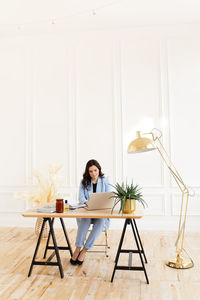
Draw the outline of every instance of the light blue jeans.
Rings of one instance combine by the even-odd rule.
[[[108,219],[103,219],[83,218],[78,218],[77,221],[78,228],[76,240],[76,244],[75,242],[76,247],[82,247],[84,244],[84,247],[88,249],[91,249],[95,241],[98,237],[104,228],[104,227],[107,229],[109,225],[110,220]],[[92,230],[91,231],[89,235],[85,244],[85,246],[84,243],[88,230],[91,224],[93,224]]]

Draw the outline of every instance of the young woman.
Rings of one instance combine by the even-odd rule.
[[[77,264],[81,265],[82,264],[88,249],[91,249],[95,241],[99,235],[102,231],[104,227],[108,228],[110,220],[108,219],[102,219],[82,218],[77,220],[78,228],[76,240],[76,248],[70,261],[73,265]],[[79,202],[87,205],[88,201],[89,201],[90,193],[101,192],[110,192],[111,188],[108,179],[104,177],[104,174],[102,173],[100,164],[96,160],[92,159],[87,162],[83,176],[83,178],[81,181],[79,191]],[[93,227],[88,237],[86,243],[85,240],[90,224],[93,224]]]

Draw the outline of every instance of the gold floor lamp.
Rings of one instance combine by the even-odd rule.
[[[137,131],[137,138],[130,143],[128,147],[128,153],[136,153],[145,152],[157,149],[170,172],[177,184],[180,190],[182,195],[180,213],[179,219],[178,234],[177,239],[175,244],[176,246],[176,257],[166,262],[167,266],[178,269],[185,269],[193,267],[193,262],[191,258],[187,258],[183,256],[183,246],[185,230],[185,226],[187,213],[189,194],[188,188],[183,181],[179,173],[173,164],[170,157],[166,151],[160,139],[162,135],[160,131],[157,129],[153,129],[152,132],[146,133],[141,134],[140,131]],[[147,135],[151,136],[151,139],[142,136]],[[156,130],[160,133],[158,136]]]

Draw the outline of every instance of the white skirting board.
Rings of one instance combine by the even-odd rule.
[[[145,216],[141,219],[137,219],[137,225],[139,230],[166,231],[178,231],[178,217],[149,216]],[[21,215],[21,213],[6,213],[0,212],[0,227],[34,227],[37,218],[26,218]],[[200,232],[200,216],[188,216],[186,223],[186,232]],[[111,219],[110,229],[122,229],[123,223],[123,219]],[[71,218],[67,219],[66,217],[65,221],[66,227],[73,228],[77,228],[76,220]],[[60,228],[60,224],[57,219],[55,226]]]

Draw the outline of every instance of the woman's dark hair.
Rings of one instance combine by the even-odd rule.
[[[87,188],[91,183],[91,177],[89,173],[89,168],[92,166],[96,166],[99,170],[99,177],[104,177],[104,174],[102,173],[100,164],[96,160],[92,159],[88,161],[85,168],[85,172],[83,174],[82,184],[84,188]]]

